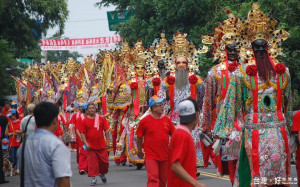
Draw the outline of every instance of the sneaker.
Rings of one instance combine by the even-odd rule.
[[[86,172],[84,170],[80,170],[79,174],[82,175],[84,175]]]
[[[200,171],[197,171],[196,173],[196,177],[199,177],[200,175]]]
[[[139,163],[135,166],[137,166],[137,170],[141,170],[143,166],[144,165]]]
[[[97,180],[94,176],[91,181],[91,186],[95,186],[97,182]]]
[[[105,182],[106,184],[107,180],[106,177],[104,176],[106,175],[99,174],[99,176],[104,184]]]
[[[19,175],[19,169],[18,169],[14,171],[15,173],[15,175]]]
[[[126,166],[126,162],[122,162],[122,166]]]

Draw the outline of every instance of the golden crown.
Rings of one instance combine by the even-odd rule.
[[[163,31],[161,34],[161,39],[160,39],[158,44],[156,45],[154,50],[155,56],[160,57],[167,57],[165,56],[169,55],[170,49],[170,45],[168,43],[167,39],[165,38],[165,34]]]
[[[228,13],[228,19],[225,20],[218,25],[215,25],[214,29],[214,33],[212,36],[208,35],[202,37],[202,43],[206,44],[210,44],[212,45],[213,53],[213,58],[216,59],[220,59],[220,61],[222,61],[226,59],[226,55],[225,48],[227,44],[229,44],[238,45],[240,42],[242,23],[238,18],[234,16],[235,15],[228,10],[225,12]]]
[[[172,50],[173,54],[172,55],[174,59],[180,57],[185,57],[190,58],[193,53],[195,49],[195,45],[191,42],[188,41],[187,36],[188,36],[187,33],[183,33],[183,32],[179,30],[173,37]]]
[[[259,39],[263,39],[267,41],[268,45],[268,51],[270,56],[274,58],[281,54],[281,50],[279,42],[286,40],[290,36],[289,33],[284,30],[276,30],[276,26],[278,25],[278,20],[270,18],[262,12],[259,8],[259,4],[257,2],[252,4],[252,10],[248,12],[248,16],[243,25],[243,30],[242,28],[241,36],[243,40],[243,46],[240,55],[242,59],[252,59],[253,53],[251,43],[255,40]]]

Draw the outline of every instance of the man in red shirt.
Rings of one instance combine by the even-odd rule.
[[[163,114],[164,110],[163,104],[164,98],[160,98],[156,95],[149,98],[149,106],[151,110],[150,114],[143,118],[140,122],[136,133],[137,137],[138,156],[143,159],[144,155],[142,148],[143,137],[144,139],[144,143],[143,145],[145,153],[145,161],[148,178],[147,187],[165,187],[167,181],[168,159],[168,150],[169,138],[175,130],[175,128],[173,124],[169,118]]]
[[[298,111],[298,113],[297,111],[293,117],[293,124],[292,131],[296,133],[297,133],[298,143],[299,141],[300,143],[300,111]],[[296,168],[298,180],[297,179],[298,183],[298,187],[300,187],[300,178],[299,180],[300,174],[300,147],[299,142],[298,145],[296,153]]]
[[[180,124],[177,124],[177,128],[173,134],[170,142],[169,151],[169,158],[168,181],[168,187],[205,187],[205,185],[199,182],[196,177],[196,153],[192,136],[191,135],[192,130],[194,130],[198,122],[199,116],[199,109],[195,99],[189,98],[178,104],[178,112],[180,120]]]
[[[63,137],[64,131],[63,129],[65,125],[66,126],[65,120],[64,119],[60,113],[57,117],[58,119],[58,126],[55,132],[54,133],[59,139],[63,141]]]
[[[76,135],[76,139],[78,147],[78,153],[77,151],[78,159],[78,167],[80,175],[85,175],[88,170],[87,153],[83,146],[84,146],[84,144],[82,140],[81,131],[83,131],[85,130],[81,128],[83,120],[87,117],[89,113],[88,109],[88,105],[85,103],[82,104],[78,106],[80,106],[80,111],[83,113],[79,113],[78,118],[76,118],[76,122],[74,128],[75,131],[77,136]]]
[[[77,157],[77,163],[79,163],[79,144],[81,140],[81,138],[79,137],[81,137],[80,133],[76,127],[77,126],[79,126],[79,121],[81,117],[82,111],[83,113],[82,108],[82,104],[81,102],[78,106],[77,104],[78,110],[79,111],[74,114],[73,115],[70,121],[69,129],[69,133],[75,136],[76,138],[76,143],[75,147],[76,145]],[[84,143],[82,143],[81,148],[83,144]],[[84,174],[83,171],[82,174]]]
[[[95,186],[97,182],[96,175],[100,177],[103,183],[107,182],[105,175],[108,171],[109,164],[107,151],[106,148],[109,147],[109,135],[108,131],[110,126],[106,119],[96,114],[96,106],[91,102],[88,106],[89,115],[82,121],[80,129],[81,133],[81,137],[84,144],[87,150],[88,172],[88,176],[92,178],[91,182],[91,186]],[[106,143],[104,137],[104,131],[106,138]]]

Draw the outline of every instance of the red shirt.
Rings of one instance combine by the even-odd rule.
[[[84,131],[82,123],[85,118],[84,115],[80,115],[77,120],[75,127],[76,131],[78,129],[79,132],[84,132]]]
[[[144,142],[143,146],[145,153],[145,158],[147,159],[151,159],[155,160],[162,161],[168,160],[168,152],[169,136],[171,136],[175,130],[175,128],[173,124],[170,119],[166,116],[165,116],[160,119],[155,119],[152,115],[148,115],[140,121],[136,134],[140,138],[144,137]]]
[[[298,111],[293,117],[293,124],[292,131],[299,133],[297,132],[300,131],[300,111]],[[296,157],[300,157],[300,147],[299,143],[297,149],[296,153]]]
[[[58,126],[55,132],[54,133],[57,137],[61,135],[63,135],[63,133],[64,133],[62,128],[61,127],[60,120],[58,120]],[[64,120],[62,120],[61,121],[64,125]]]
[[[172,164],[177,161],[181,164],[181,165],[190,175],[196,179],[196,171],[197,173],[196,166],[196,153],[193,140],[191,134],[181,129],[176,129],[172,136],[170,143],[169,150],[169,154],[168,181],[168,187],[192,187],[194,186],[180,179],[171,169]]]
[[[96,130],[98,129],[94,127],[95,121],[96,118],[89,118],[88,116],[82,121],[81,126],[80,132],[84,133],[86,138],[87,143],[89,144],[92,149],[105,149],[106,147],[104,136],[102,132],[108,130],[110,126],[106,119],[100,116],[99,117],[99,130]]]
[[[76,114],[72,114],[74,115],[72,116],[70,121],[69,122],[70,124],[74,124],[75,126],[76,122],[77,116],[78,113],[74,113]]]
[[[10,121],[9,126],[9,131],[7,132],[11,133],[17,130],[21,130],[20,129],[21,120],[18,120],[15,122]],[[17,141],[17,136],[15,135],[11,135],[13,136],[9,136],[10,147],[19,147],[21,143],[20,142],[21,137],[20,136],[22,135],[18,135],[19,137],[19,141]]]
[[[81,145],[82,147],[83,143],[82,141],[79,137],[76,131],[77,129],[80,132],[82,132],[82,130],[80,130],[82,119],[83,121],[82,116],[82,114],[80,113],[75,113],[72,117],[70,121],[70,124],[74,124],[74,129],[76,136],[76,141],[80,147]]]
[[[74,124],[74,129],[76,130],[77,128],[80,132],[79,128],[80,130],[80,125],[82,120],[81,115],[81,113],[77,113],[73,114],[73,115],[69,123],[72,124]]]
[[[10,111],[10,109],[6,109],[5,107],[2,107],[2,114],[3,116],[7,116]]]

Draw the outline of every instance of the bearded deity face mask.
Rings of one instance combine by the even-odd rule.
[[[254,54],[257,54],[259,51],[261,58],[263,58],[263,54],[267,51],[266,42],[267,44],[266,40],[262,39],[258,39],[252,42],[252,46]]]

